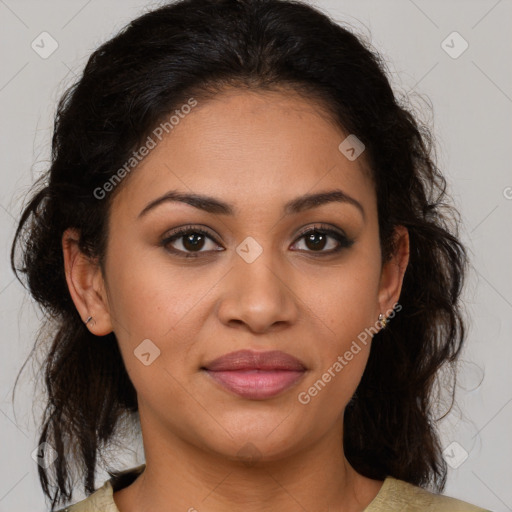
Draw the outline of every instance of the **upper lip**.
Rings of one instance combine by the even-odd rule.
[[[229,371],[259,369],[260,370],[286,370],[303,371],[307,368],[300,360],[284,352],[278,350],[259,352],[248,350],[238,350],[224,355],[204,365],[204,368],[211,371]]]

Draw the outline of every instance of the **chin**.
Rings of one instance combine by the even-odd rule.
[[[286,419],[286,414],[277,416],[272,415],[272,421],[263,421],[259,413],[260,418],[247,423],[240,423],[236,425],[225,425],[227,432],[223,430],[222,438],[217,438],[216,443],[210,438],[206,441],[211,450],[229,460],[237,460],[249,465],[254,465],[260,462],[269,462],[281,460],[299,451],[306,443],[304,439],[310,439],[314,436],[300,433],[300,428],[290,417]]]

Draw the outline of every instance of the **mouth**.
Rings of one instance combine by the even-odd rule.
[[[274,397],[289,389],[301,380],[308,368],[298,359],[281,351],[255,352],[248,350],[243,350],[224,355],[206,364],[201,369],[218,384],[228,391],[245,399],[262,400]]]

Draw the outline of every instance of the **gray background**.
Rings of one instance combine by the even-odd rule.
[[[448,179],[450,191],[465,223],[461,236],[471,252],[472,266],[464,296],[470,327],[457,394],[457,406],[442,423],[442,437],[447,459],[455,467],[467,453],[467,460],[449,472],[446,494],[501,512],[512,511],[512,370],[512,265],[511,221],[512,215],[512,175],[509,156],[512,139],[512,65],[510,35],[512,24],[512,4],[510,0],[449,1],[403,0],[371,1],[319,0],[313,3],[368,37],[388,62],[390,76],[398,95],[409,93],[421,119],[432,121],[437,138],[438,163]],[[37,421],[42,408],[42,389],[33,387],[34,370],[31,362],[21,377],[14,406],[10,398],[15,376],[31,350],[41,314],[12,274],[8,262],[10,244],[23,199],[31,184],[48,165],[53,115],[58,98],[84,66],[90,53],[134,17],[158,3],[140,0],[39,1],[0,0],[1,40],[0,101],[2,116],[0,128],[0,323],[1,327],[0,412],[0,510],[47,510],[37,476],[37,467],[31,455],[37,446]],[[115,467],[130,467],[143,460],[139,437],[111,461]],[[40,33],[46,31],[59,43],[55,53],[44,59],[30,47],[33,41],[42,48]],[[459,36],[448,36],[456,30],[470,46],[457,59],[452,56],[463,48]],[[425,106],[424,98],[433,104],[433,118]],[[97,486],[108,476],[99,472]],[[47,38],[43,47],[51,48]]]

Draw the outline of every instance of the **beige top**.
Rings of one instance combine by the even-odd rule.
[[[490,512],[490,511],[447,496],[432,493],[422,488],[401,480],[388,476],[385,480],[379,492],[363,512],[417,512],[421,511],[436,512]],[[112,478],[87,498],[75,504],[56,512],[119,512],[113,499],[114,487],[116,491],[128,485],[112,485]],[[133,478],[144,469],[145,464],[123,472],[123,474],[134,474]]]

